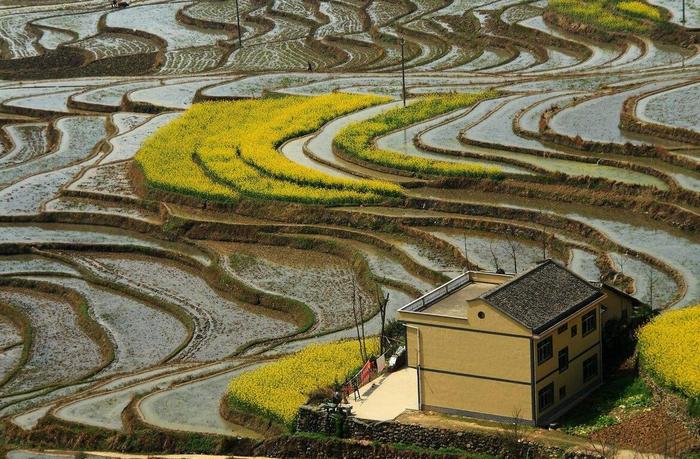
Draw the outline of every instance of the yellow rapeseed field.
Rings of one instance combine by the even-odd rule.
[[[617,32],[629,32],[644,33],[652,30],[653,22],[662,20],[660,9],[638,0],[623,1],[613,0],[550,0],[547,7],[558,13],[569,17],[578,22],[590,24],[605,30]]]
[[[700,397],[700,337],[700,304],[691,307],[663,313],[641,329],[639,336],[639,352],[643,367],[665,385],[678,389],[690,397]]]
[[[229,202],[235,202],[241,195],[257,198],[320,204],[369,203],[401,195],[400,187],[386,182],[333,177],[293,162],[282,155],[277,149],[285,141],[314,131],[330,120],[351,112],[387,101],[386,97],[336,93],[315,97],[294,96],[229,102],[209,102],[195,105],[181,117],[158,131],[146,141],[136,157],[150,187],[191,195],[204,199]]]
[[[235,409],[241,410],[263,416],[290,427],[299,408],[306,402],[309,394],[316,389],[329,386],[336,382],[343,383],[353,370],[357,369],[364,363],[360,356],[358,343],[355,339],[325,344],[313,344],[294,354],[236,377],[229,383],[227,395],[229,404]],[[379,347],[378,338],[368,339],[368,353],[376,354]]]
[[[659,9],[641,1],[633,0],[635,1],[623,1],[617,4],[616,8],[621,11],[629,14],[657,21],[661,20],[661,14]]]
[[[408,155],[395,151],[391,151],[377,148],[373,142],[376,138],[391,132],[476,103],[480,101],[498,95],[494,90],[477,93],[435,95],[422,97],[405,108],[401,107],[390,110],[371,119],[353,124],[342,130],[334,140],[334,144],[341,152],[364,161],[396,169],[431,175],[497,177],[503,174],[498,168],[474,164],[444,161]]]

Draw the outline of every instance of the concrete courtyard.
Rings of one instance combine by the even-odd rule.
[[[402,370],[384,375],[359,389],[361,400],[355,401],[352,393],[348,398],[354,413],[358,418],[381,421],[392,420],[408,409],[414,410],[418,409],[417,384],[417,377],[416,370],[412,368],[404,368]]]

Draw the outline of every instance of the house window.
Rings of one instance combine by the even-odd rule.
[[[568,347],[566,347],[559,351],[558,356],[559,371],[560,373],[564,371],[568,368],[569,364],[569,358]]]
[[[627,307],[623,307],[621,317],[622,321],[626,322],[628,319],[629,315]]]
[[[554,401],[554,384],[550,382],[550,384],[541,389],[538,394],[538,406],[540,413],[553,405]]]
[[[595,309],[585,314],[582,318],[582,336],[585,336],[592,332],[596,330],[596,311]]]
[[[480,319],[484,319],[485,317],[485,313],[483,311],[479,311],[478,314],[477,314]]]
[[[561,334],[565,332],[568,328],[568,324],[566,323],[562,325],[558,328],[558,334]]]
[[[566,386],[561,386],[559,389],[559,400],[561,400],[565,398],[566,396]]]
[[[575,337],[577,334],[577,325],[572,325],[571,330],[571,337]]]
[[[597,353],[591,357],[583,361],[583,381],[586,382],[594,378],[598,375],[598,358]]]
[[[553,353],[552,337],[550,335],[549,337],[539,342],[537,346],[538,364],[541,364],[546,361],[552,357]]]

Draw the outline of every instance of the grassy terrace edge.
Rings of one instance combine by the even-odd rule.
[[[480,92],[424,96],[404,108],[400,107],[389,110],[370,119],[353,124],[343,129],[333,141],[334,148],[350,158],[394,169],[427,175],[440,176],[490,178],[502,178],[503,174],[498,168],[474,164],[465,164],[419,157],[379,148],[374,143],[375,139],[381,136],[459,109],[465,108],[487,99],[497,97],[499,92],[491,90]]]
[[[148,189],[182,194],[208,201],[236,204],[243,198],[249,198],[326,205],[376,203],[403,196],[400,187],[387,182],[333,177],[293,162],[281,154],[277,148],[288,140],[314,132],[333,119],[372,106],[387,102],[389,98],[376,96],[336,93],[316,97],[288,96],[229,102],[207,102],[195,105],[185,112],[183,116],[160,129],[146,141],[136,156],[136,162],[142,173]]]

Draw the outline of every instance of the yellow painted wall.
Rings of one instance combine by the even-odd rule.
[[[607,311],[602,315],[605,322],[612,320],[621,320],[623,310],[627,310],[627,318],[631,317],[632,313],[632,300],[604,286],[603,289],[607,297],[603,300],[602,304],[607,307]]]
[[[429,324],[460,328],[491,331],[499,333],[514,334],[528,337],[532,335],[528,329],[494,308],[487,303],[481,300],[474,300],[468,309],[467,318],[448,317],[427,313],[398,311],[398,320],[410,323],[418,323]],[[484,312],[484,320],[478,317],[478,312]]]
[[[567,321],[567,330],[560,334],[556,328],[548,333],[540,335],[539,339],[535,339],[534,355],[536,381],[545,375],[558,368],[558,352],[565,347],[569,347],[569,358],[571,359],[588,348],[593,345],[599,340],[600,316],[600,312],[598,306],[592,306],[584,309]],[[550,336],[552,337],[553,345],[553,357],[541,364],[537,364],[537,344]],[[582,330],[581,317],[595,308],[597,309],[596,319],[597,321],[597,327],[595,331],[584,337],[582,335]],[[575,324],[577,327],[577,333],[575,337],[571,337],[571,329]]]
[[[581,366],[584,360],[591,355],[598,353],[599,359],[599,375],[602,371],[600,333],[601,319],[599,306],[595,305],[584,309],[571,319],[567,321],[568,328],[561,334],[555,329],[537,339],[533,348],[533,357],[535,364],[535,381],[543,380],[537,384],[535,396],[537,397],[537,392],[551,382],[555,381],[555,404],[546,411],[554,410],[560,402],[558,394],[560,385],[566,385],[567,399],[583,389],[588,385],[583,383]],[[537,364],[537,343],[547,338],[552,335],[553,347],[553,356],[542,364]],[[582,328],[581,317],[593,309],[596,309],[596,330],[585,336],[582,335]],[[565,347],[569,348],[569,368],[562,373],[558,372],[558,352]],[[577,335],[571,338],[571,330],[573,325],[577,326]]]
[[[528,336],[532,333],[523,326],[482,300],[479,300],[470,305],[468,313],[468,320],[469,328],[480,330],[494,331],[500,333],[504,333]],[[479,318],[479,312],[484,312],[484,318]]]
[[[562,373],[556,372],[543,380],[537,384],[535,394],[535,402],[537,403],[539,390],[554,382],[554,405],[542,412],[539,412],[539,407],[536,408],[539,417],[555,411],[560,404],[574,397],[579,393],[586,390],[600,380],[602,372],[602,358],[600,346],[586,352],[575,360],[570,362],[569,368]],[[583,378],[583,361],[597,354],[598,360],[598,376],[584,383]],[[560,386],[566,386],[566,396],[562,399],[559,395]]]
[[[530,352],[530,339],[425,326],[420,326],[420,341],[421,367],[487,377],[527,382],[531,381]],[[411,366],[416,366],[418,345],[416,341],[416,330],[408,328],[407,332],[408,344],[408,361]]]
[[[493,416],[512,417],[517,413],[522,420],[532,420],[531,389],[529,385],[521,385],[510,383],[465,377],[457,375],[444,374],[425,371],[421,373],[422,401],[423,405],[446,408],[452,410],[456,410],[479,413]]]
[[[477,282],[481,282],[497,284],[501,284],[513,278],[513,276],[509,274],[502,274],[482,272],[470,272],[470,280]]]

